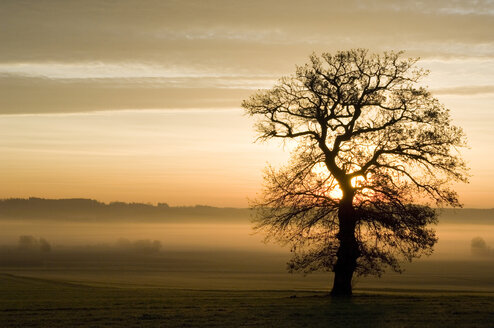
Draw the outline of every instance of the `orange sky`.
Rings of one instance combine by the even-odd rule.
[[[252,122],[240,109],[240,102],[257,89],[271,86],[277,78],[292,73],[296,64],[306,63],[309,53],[364,47],[374,51],[405,49],[410,56],[421,56],[420,65],[432,71],[425,82],[438,98],[451,109],[454,123],[464,128],[469,140],[470,149],[462,151],[472,170],[471,184],[456,187],[466,207],[494,207],[493,129],[494,77],[494,5],[488,1],[466,2],[436,1],[432,2],[347,1],[342,5],[336,1],[287,1],[281,9],[276,1],[151,1],[144,3],[126,0],[113,3],[92,0],[81,2],[53,1],[33,2],[1,1],[0,6],[0,146],[0,197],[84,197],[107,201],[167,202],[172,205],[208,204],[218,206],[247,206],[247,199],[260,190],[262,171],[267,162],[279,166],[288,156],[280,144],[254,144]]]

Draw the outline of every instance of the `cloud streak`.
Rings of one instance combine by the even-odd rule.
[[[346,2],[314,0],[305,3],[286,1],[282,6],[276,1],[148,1],[144,4],[136,0],[109,2],[94,0],[79,2],[53,0],[39,2],[2,1],[0,5],[0,41],[2,45],[0,56],[0,80],[1,90],[0,113],[80,112],[97,110],[154,108],[235,107],[253,89],[270,87],[277,77],[293,73],[294,65],[304,63],[311,52],[331,51],[359,47],[380,51],[388,49],[406,49],[408,55],[434,59],[463,57],[467,66],[480,57],[492,62],[494,56],[494,37],[490,31],[494,30],[494,6],[490,0],[467,5],[459,1],[410,2],[350,0]],[[442,85],[436,81],[431,86],[441,93],[461,91],[450,89],[459,85]],[[472,82],[472,86],[488,84],[484,82]],[[458,66],[450,66],[449,70],[456,70]]]
[[[494,94],[494,85],[481,85],[477,86],[462,86],[446,88],[438,89],[433,89],[432,92],[436,95],[452,95],[467,96],[487,94]]]

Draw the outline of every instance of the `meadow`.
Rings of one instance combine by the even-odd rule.
[[[492,327],[494,320],[494,298],[492,293],[413,291],[380,291],[358,290],[352,299],[332,299],[323,291],[261,290],[256,291],[177,289],[164,288],[95,286],[65,282],[60,280],[49,280],[2,274],[0,278],[0,323],[2,327],[229,327]]]
[[[286,273],[286,263],[290,256],[289,249],[273,244],[264,244],[262,235],[253,233],[248,217],[237,216],[233,219],[197,218],[193,220],[102,220],[28,218],[1,219],[0,244],[0,327],[494,327],[494,228],[489,214],[481,219],[471,215],[464,221],[454,217],[443,219],[436,228],[439,238],[434,254],[404,265],[405,273],[388,272],[381,277],[359,277],[354,280],[355,296],[350,299],[331,299],[328,295],[331,285],[332,273],[320,272],[306,275]]]

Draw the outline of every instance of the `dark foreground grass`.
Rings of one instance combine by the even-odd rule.
[[[401,327],[494,327],[494,298],[492,294],[472,293],[429,293],[360,291],[351,299],[331,299],[321,292],[277,291],[221,291],[150,288],[121,288],[88,286],[54,281],[0,274],[0,327],[193,327]]]

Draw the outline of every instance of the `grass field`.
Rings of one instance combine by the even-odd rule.
[[[95,286],[65,282],[61,280],[51,280],[25,277],[8,274],[0,274],[0,327],[192,327],[405,327],[494,327],[494,294],[478,292],[446,292],[393,290],[383,291],[357,290],[354,298],[335,300],[327,297],[325,292],[309,291],[262,291],[198,290],[134,287],[121,287]]]
[[[433,255],[403,265],[406,270],[402,275],[388,271],[382,278],[368,277],[354,279],[355,298],[334,300],[327,296],[333,276],[325,271],[306,276],[286,273],[286,263],[292,254],[278,245],[263,244],[261,236],[251,234],[251,226],[247,222],[231,224],[216,222],[173,224],[141,223],[143,224],[22,221],[2,222],[0,252],[0,328],[53,327],[305,327],[494,327],[494,224],[446,224],[438,226],[439,242]],[[52,244],[50,252],[24,245],[20,236],[32,236],[33,241],[43,237]],[[484,249],[472,249],[472,238],[481,237],[485,242]],[[138,248],[139,244],[152,246],[157,239],[161,244],[160,248]]]

